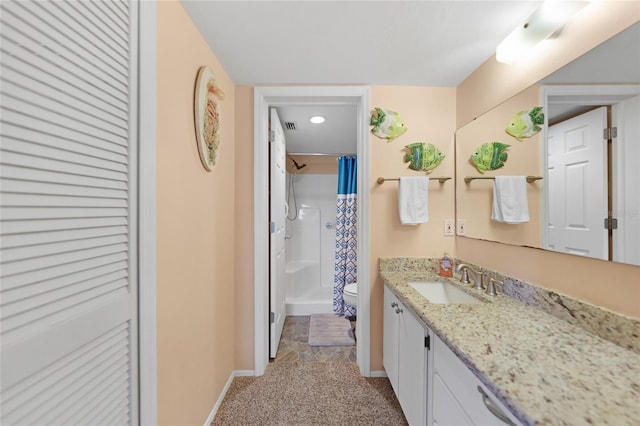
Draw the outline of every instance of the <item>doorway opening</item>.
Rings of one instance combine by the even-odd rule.
[[[269,108],[279,108],[310,105],[325,106],[353,106],[356,110],[356,141],[358,164],[357,189],[359,194],[358,234],[358,325],[356,329],[357,353],[357,364],[363,376],[370,376],[369,331],[370,327],[369,308],[370,269],[369,250],[369,199],[367,185],[369,178],[368,123],[369,89],[365,87],[259,87],[254,89],[254,192],[255,214],[254,218],[255,292],[255,375],[262,375],[269,361],[270,319],[269,296],[269,235],[270,230],[269,205]]]

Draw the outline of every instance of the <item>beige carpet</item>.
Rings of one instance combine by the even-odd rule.
[[[343,317],[332,314],[313,314],[310,319],[308,344],[312,346],[348,346],[355,345],[355,341],[352,330],[350,321]]]
[[[263,377],[239,377],[235,378],[211,425],[294,425],[298,426],[315,425],[402,425],[407,424],[387,378],[361,378],[356,365],[352,363],[337,362],[333,363],[326,362],[300,363],[269,364]]]

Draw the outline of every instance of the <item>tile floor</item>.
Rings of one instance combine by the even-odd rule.
[[[278,363],[295,362],[299,361],[304,362],[325,362],[330,361],[337,362],[356,362],[356,346],[313,347],[308,345],[308,336],[310,316],[287,316],[285,322],[281,339],[275,359],[270,362]],[[355,322],[352,322],[352,327],[355,327]]]

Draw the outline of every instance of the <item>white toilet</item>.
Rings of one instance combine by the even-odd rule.
[[[350,306],[357,307],[357,283],[353,283],[345,285],[343,293],[343,298],[345,303],[349,304]]]

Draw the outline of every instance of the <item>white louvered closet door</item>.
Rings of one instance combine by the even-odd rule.
[[[1,425],[117,425],[138,423],[137,282],[137,156],[137,53],[138,3],[123,1],[1,1],[0,6],[0,227],[0,395]]]

